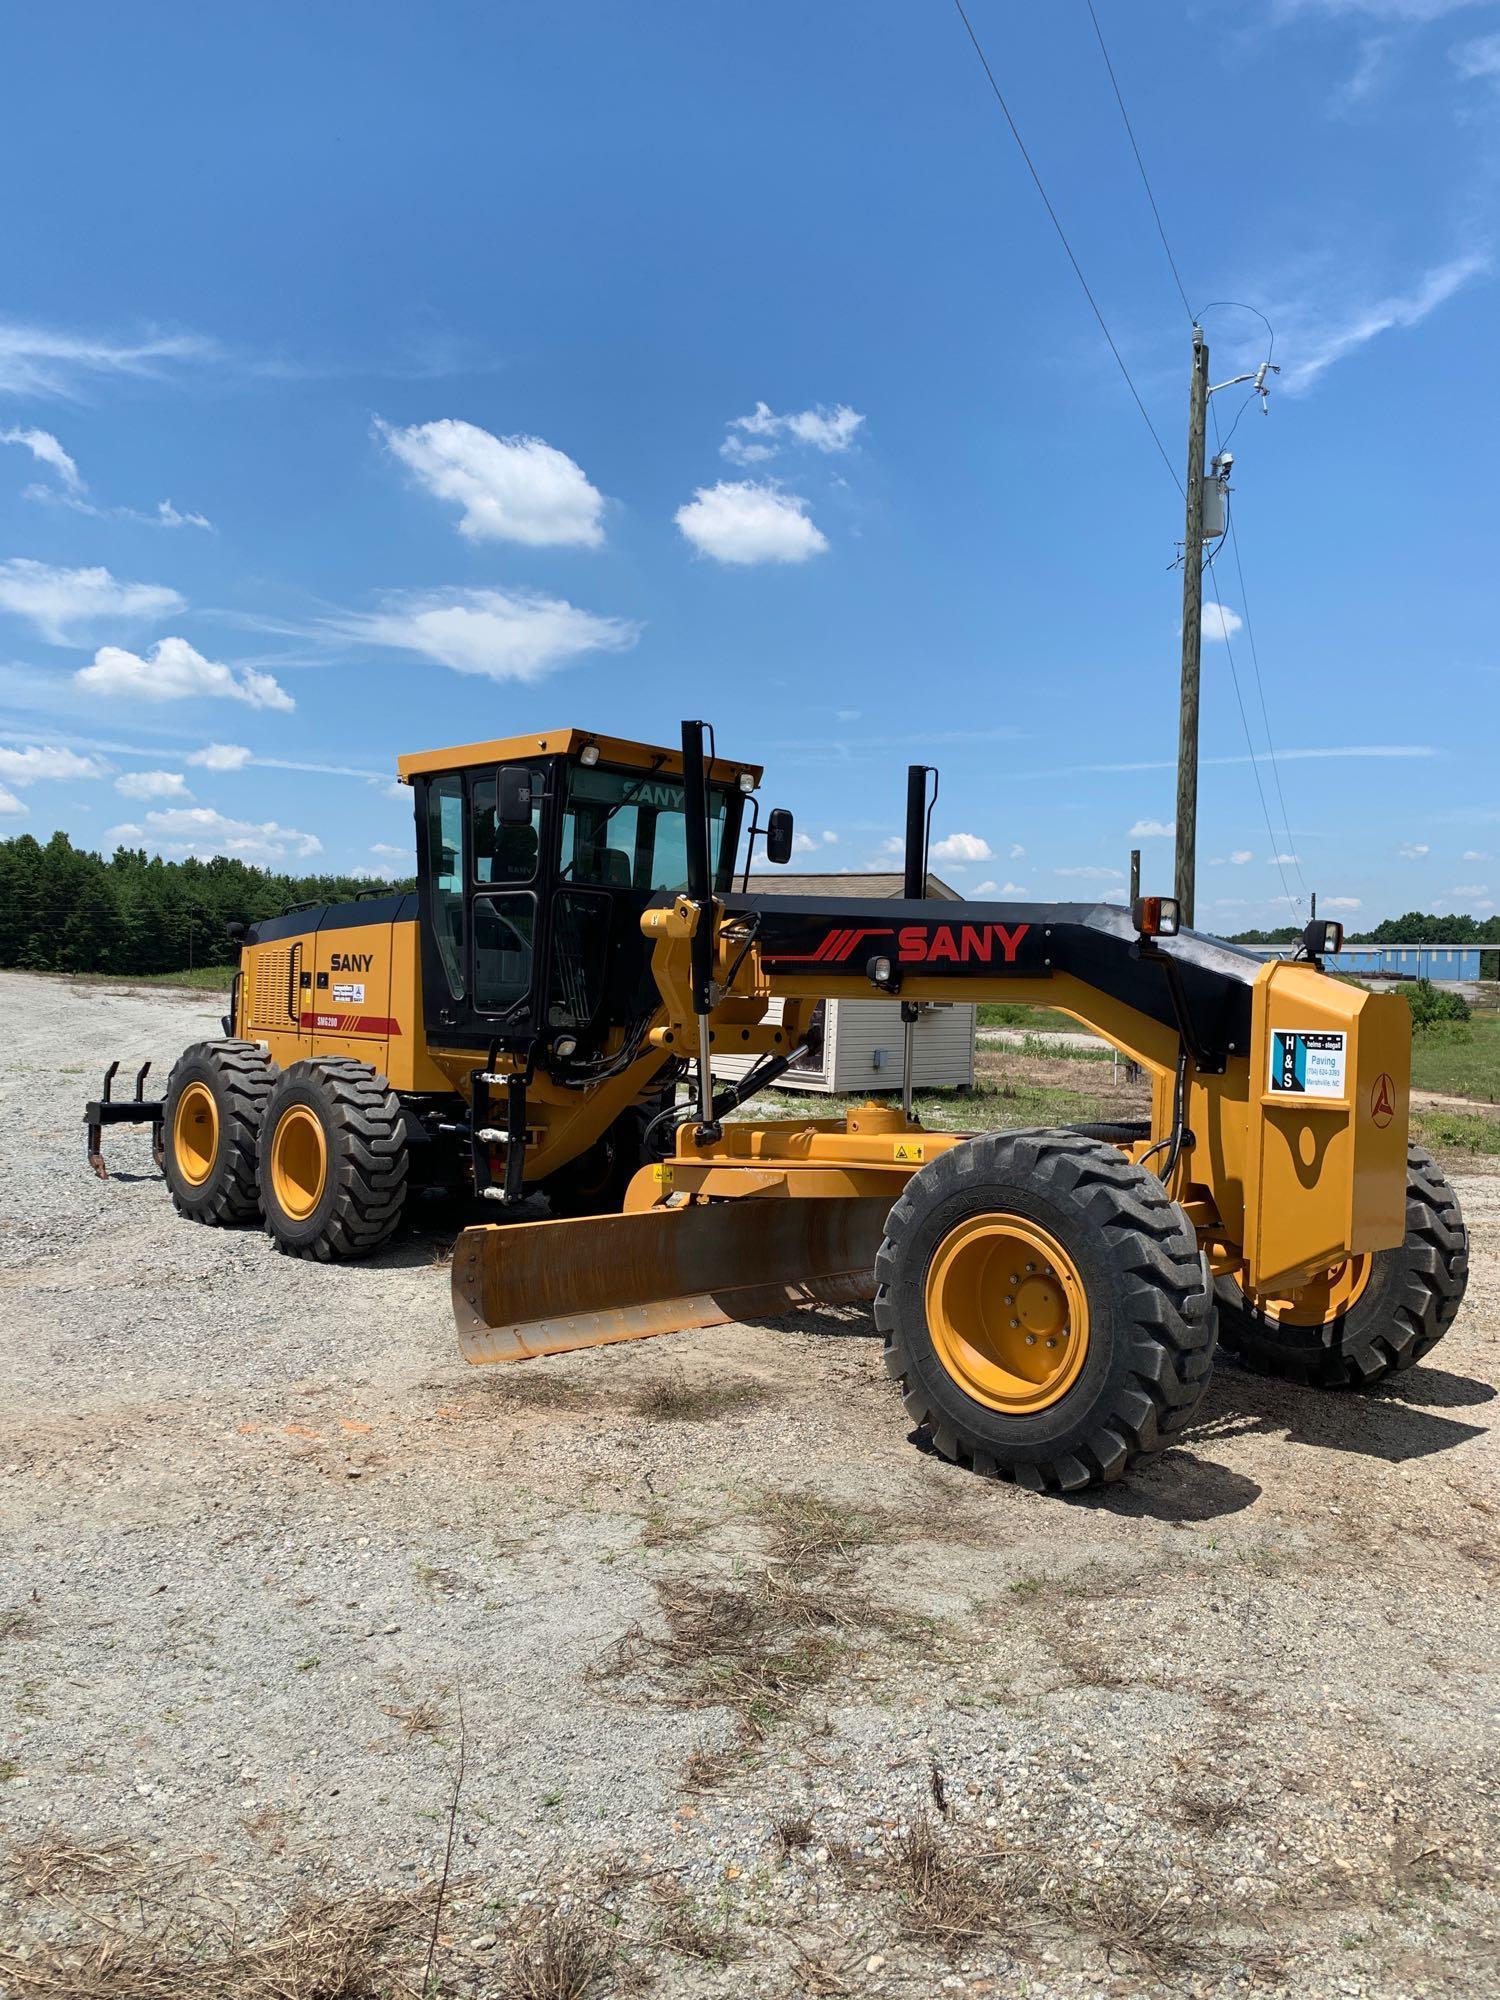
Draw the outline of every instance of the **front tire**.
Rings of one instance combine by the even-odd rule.
[[[876,1323],[885,1337],[887,1368],[901,1387],[907,1411],[942,1456],[1041,1491],[1072,1491],[1118,1479],[1139,1459],[1162,1448],[1191,1421],[1210,1376],[1215,1344],[1214,1304],[1192,1225],[1154,1177],[1109,1145],[1060,1131],[988,1134],[946,1151],[914,1176],[891,1212],[877,1263]]]
[[[260,1141],[260,1179],[266,1230],[282,1253],[326,1262],[367,1256],[388,1241],[400,1224],[407,1187],[408,1148],[403,1111],[394,1091],[368,1065],[349,1059],[319,1058],[295,1062],[278,1078],[265,1112]]]
[[[168,1082],[163,1111],[163,1171],[177,1211],[195,1221],[214,1226],[230,1226],[254,1220],[258,1213],[258,1146],[263,1116],[278,1071],[259,1044],[228,1038],[191,1045],[175,1063]]]
[[[1245,1293],[1230,1279],[1219,1280],[1220,1320],[1225,1343],[1247,1366],[1313,1387],[1369,1386],[1389,1374],[1404,1372],[1429,1352],[1449,1329],[1462,1303],[1468,1275],[1467,1234],[1456,1195],[1425,1149],[1409,1145],[1405,1240],[1399,1247],[1356,1258],[1298,1294],[1275,1300]]]

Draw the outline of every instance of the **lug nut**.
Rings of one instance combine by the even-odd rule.
[[[1056,1345],[1056,1341],[1053,1337],[1048,1337],[1045,1342],[1047,1349],[1053,1349]]]
[[[1004,1301],[1007,1306],[1014,1304],[1014,1299],[1012,1295],[1006,1295]]]
[[[1017,1318],[1011,1318],[1010,1325],[1012,1329],[1019,1328],[1020,1323]],[[1027,1337],[1031,1339],[1035,1337]]]
[[[1036,1344],[1036,1336],[1032,1334],[1028,1334],[1025,1338],[1025,1343],[1029,1346]]]

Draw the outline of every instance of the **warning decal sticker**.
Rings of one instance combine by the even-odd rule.
[[[1272,1030],[1269,1085],[1271,1091],[1322,1097],[1342,1097],[1345,1093],[1347,1037],[1344,1031],[1308,1031]]]
[[[335,982],[333,986],[333,995],[336,1004],[364,1004],[366,989],[363,982],[345,983]]]

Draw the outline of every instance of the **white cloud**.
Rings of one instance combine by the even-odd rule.
[[[0,814],[10,814],[15,815],[24,814],[29,810],[26,805],[3,785],[0,785]]]
[[[839,836],[835,831],[829,830],[823,830],[820,835],[821,842],[825,845],[832,845],[838,843]]]
[[[1014,843],[1010,846],[1009,853],[1009,858],[1014,859],[1023,858],[1026,853],[1025,847],[1019,843]]]
[[[1488,884],[1469,884],[1467,885],[1457,885],[1445,893],[1449,898],[1464,898],[1468,899],[1488,897]]]
[[[590,613],[562,600],[520,590],[483,588],[394,598],[378,613],[349,615],[332,623],[355,640],[407,651],[460,672],[504,680],[531,681],[587,651],[624,651],[635,645],[641,628],[632,621]]]
[[[863,712],[858,709],[841,709],[836,711],[836,719],[841,722],[848,722],[860,720]]]
[[[1386,331],[1414,328],[1491,266],[1487,252],[1469,251],[1427,271],[1409,291],[1390,295],[1370,305],[1346,309],[1319,322],[1289,311],[1280,316],[1281,324],[1289,329],[1279,347],[1289,355],[1280,384],[1291,395],[1308,391],[1330,367]]]
[[[25,447],[37,462],[50,468],[58,475],[66,489],[75,494],[82,493],[84,487],[75,461],[52,434],[36,428],[14,428],[0,431],[0,443]]]
[[[386,859],[410,862],[413,858],[409,849],[390,843],[377,842],[371,845],[370,852]]]
[[[188,753],[185,761],[191,765],[217,772],[235,771],[244,767],[251,759],[252,753],[246,746],[216,742],[211,742],[198,751]]]
[[[1317,12],[1337,17],[1365,16],[1377,19],[1418,24],[1431,22],[1475,4],[1478,0],[1275,0],[1274,15],[1284,20],[1302,13]]]
[[[126,376],[147,377],[160,375],[166,363],[208,359],[215,351],[213,343],[196,335],[157,335],[133,342],[66,333],[10,321],[0,321],[0,392],[31,397],[76,398],[85,382]]]
[[[1240,849],[1232,851],[1229,857],[1231,865],[1242,866],[1250,862],[1253,858],[1253,851]]]
[[[1466,862],[1473,862],[1486,861],[1491,858],[1487,851],[1468,849],[1463,852],[1461,858]]]
[[[206,857],[226,853],[252,863],[311,858],[323,850],[318,836],[270,821],[259,823],[230,818],[208,807],[183,807],[148,811],[144,828],[129,826],[112,829],[106,838],[148,839],[161,853]]]
[[[1500,34],[1488,34],[1456,46],[1449,52],[1462,81],[1489,81],[1500,85]]]
[[[701,552],[725,564],[747,565],[768,562],[798,563],[828,549],[827,539],[806,514],[807,501],[798,496],[787,494],[769,482],[721,482],[709,488],[697,488],[693,500],[677,510],[674,518],[684,536]]]
[[[1359,897],[1344,896],[1342,897],[1327,897],[1323,899],[1322,908],[1326,910],[1353,911],[1360,909],[1362,905]]]
[[[106,568],[67,569],[20,557],[0,563],[0,608],[30,621],[49,642],[60,645],[73,644],[75,629],[107,620],[153,619],[185,609],[185,600],[172,587],[117,581]]]
[[[463,510],[458,530],[470,540],[509,540],[532,546],[598,546],[604,539],[600,520],[605,500],[570,456],[534,436],[498,437],[466,421],[449,418],[401,429],[376,420],[376,429],[390,450],[434,497],[457,503]]]
[[[92,664],[75,672],[74,683],[90,692],[112,697],[153,701],[216,697],[233,698],[253,707],[289,711],[296,705],[272,676],[249,668],[238,669],[207,659],[182,638],[168,637],[158,642],[145,657],[116,646],[100,647]]]
[[[1027,889],[1008,880],[1002,884],[998,884],[992,880],[986,880],[976,886],[972,893],[975,899],[990,896],[1009,898],[1025,898],[1028,893]]]
[[[1059,866],[1052,871],[1058,876],[1065,877],[1098,880],[1109,880],[1122,878],[1123,871],[1113,867],[1097,865]]]
[[[794,837],[793,846],[794,852],[812,852],[817,851],[818,843],[805,833],[799,832]]]
[[[984,838],[965,832],[956,832],[935,843],[931,849],[930,857],[933,862],[958,863],[962,864],[993,859],[993,851]]]
[[[1424,857],[1431,851],[1428,843],[1405,843],[1397,849],[1399,858],[1414,860]]]
[[[212,522],[199,512],[182,512],[175,507],[169,498],[158,502],[155,517],[135,517],[153,519],[157,524],[171,528],[190,526],[214,533]]]
[[[1156,819],[1148,819],[1135,822],[1130,828],[1128,837],[1134,838],[1175,837],[1175,822],[1166,822]]]
[[[158,798],[189,799],[192,795],[182,774],[161,770],[149,770],[123,774],[115,779],[115,789],[123,796],[138,800]]]
[[[1268,858],[1268,865],[1297,865],[1298,858],[1295,854],[1288,852],[1278,852]]]
[[[41,780],[95,779],[103,775],[102,767],[93,759],[61,747],[32,745],[21,749],[0,747],[0,778],[13,784],[24,785]]]
[[[1386,75],[1395,38],[1390,35],[1371,35],[1360,42],[1354,68],[1342,84],[1334,91],[1334,108],[1346,110],[1363,103],[1373,96]]]
[[[722,455],[741,464],[762,462],[774,456],[780,441],[789,439],[829,455],[849,451],[866,417],[841,403],[830,409],[821,405],[799,412],[777,415],[762,401],[758,401],[752,414],[732,420],[721,448]]]
[[[1214,600],[1206,600],[1202,607],[1202,636],[1205,641],[1226,641],[1242,629],[1243,620],[1240,614]]]

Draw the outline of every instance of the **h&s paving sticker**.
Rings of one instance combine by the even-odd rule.
[[[1347,1036],[1344,1031],[1305,1031],[1273,1029],[1271,1039],[1269,1091],[1339,1099],[1345,1095]]]

